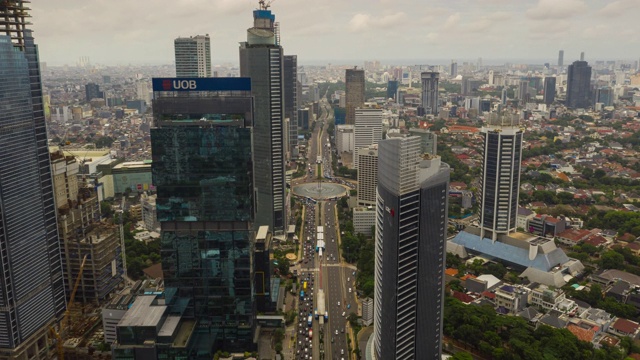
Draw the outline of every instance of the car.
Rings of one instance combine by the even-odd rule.
[[[337,304],[339,307],[341,305],[340,301],[338,301]]]
[[[338,331],[337,328],[335,331],[335,335],[338,335]]]
[[[350,288],[348,290],[350,294],[352,292],[352,288]]]
[[[344,349],[341,349],[341,355],[344,355]]]
[[[348,304],[347,307],[347,309],[350,309],[350,304]]]
[[[350,277],[349,278],[348,276],[347,281],[350,281]]]
[[[344,317],[346,313],[346,312],[343,311],[342,315],[340,316]]]

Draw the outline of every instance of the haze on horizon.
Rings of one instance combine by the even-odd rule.
[[[285,53],[298,55],[299,64],[330,63],[359,64],[365,60],[411,64],[445,62],[447,58],[470,62],[482,56],[484,63],[515,60],[557,63],[558,50],[565,49],[565,65],[578,59],[581,51],[585,52],[587,60],[637,60],[640,55],[640,23],[636,21],[640,12],[640,0],[429,0],[322,0],[274,0],[271,8],[281,26],[281,38]],[[92,64],[173,64],[173,41],[176,37],[206,34],[211,35],[211,55],[213,64],[238,63],[238,43],[246,39],[246,29],[252,26],[252,12],[257,6],[257,0],[157,0],[115,1],[58,0],[31,2],[34,36],[39,47],[41,60],[51,65],[75,64],[80,56],[88,56]]]

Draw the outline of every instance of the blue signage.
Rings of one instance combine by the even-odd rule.
[[[162,91],[251,91],[251,83],[250,78],[242,77],[237,77],[233,78],[229,77],[221,77],[217,78],[153,78],[152,81],[153,92]]]

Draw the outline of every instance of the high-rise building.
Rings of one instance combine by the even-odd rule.
[[[502,89],[501,96],[501,103],[502,105],[506,105],[508,98],[508,94],[507,89],[506,87]]]
[[[484,138],[483,149],[483,163],[482,167],[480,219],[481,237],[486,237],[490,235],[492,240],[496,241],[498,234],[508,234],[515,231],[517,227],[516,219],[517,215],[520,177],[520,166],[522,158],[522,150],[523,130],[518,123],[518,116],[510,113],[499,114],[493,113],[488,116],[487,125],[481,128],[481,133]]]
[[[212,77],[212,72],[210,46],[210,38],[208,34],[206,35],[199,35],[188,37],[179,37],[174,40],[175,59],[176,73],[176,77]]]
[[[568,66],[567,75],[567,85],[566,106],[569,108],[589,108],[591,105],[591,68],[586,61],[575,61],[574,63]]]
[[[75,157],[71,155],[65,155],[61,150],[50,154],[53,171],[53,182],[56,206],[58,213],[58,226],[62,249],[63,271],[65,281],[67,298],[69,298],[76,280],[80,275],[80,268],[85,254],[87,258],[76,295],[77,301],[97,305],[102,304],[123,280],[122,276],[123,272],[122,253],[119,229],[116,225],[106,222],[101,222],[100,205],[94,185],[78,181],[79,165]]]
[[[543,89],[544,95],[543,99],[545,104],[549,105],[553,103],[555,99],[556,91],[556,77],[545,77],[544,82],[544,87]]]
[[[564,54],[564,50],[559,50],[558,61],[558,66],[561,67],[563,66]]]
[[[99,98],[103,98],[104,94],[100,89],[99,85],[94,83],[89,83],[85,85],[85,90],[86,102],[89,102],[94,99]]]
[[[285,118],[290,118],[289,139],[289,151],[292,157],[297,155],[298,118],[298,107],[297,88],[298,84],[297,77],[297,55],[287,55],[283,57],[284,87],[284,98]]]
[[[439,110],[438,105],[439,97],[438,99],[439,72],[421,72],[422,92],[422,106],[426,114],[433,114],[437,115]]]
[[[0,100],[2,110],[0,114],[0,151],[4,159],[0,163],[0,182],[2,186],[0,220],[0,324],[0,357],[7,359],[49,359],[48,329],[62,314],[66,307],[63,277],[50,163],[44,114],[38,50],[26,21],[29,17],[28,1],[9,0],[0,2],[0,28]]]
[[[364,70],[355,68],[353,69],[347,69],[345,75],[345,79],[346,113],[345,124],[355,124],[356,109],[361,107],[364,105],[365,95],[365,77]]]
[[[602,87],[597,89],[596,98],[596,103],[602,103],[604,107],[605,106],[611,106],[613,105],[614,97],[614,93],[612,88],[610,87]]]
[[[585,54],[586,53],[582,52],[580,54],[580,61],[586,61],[584,60],[585,58]]]
[[[357,187],[357,201],[358,205],[375,205],[376,201],[376,191],[378,168],[378,145],[374,144],[367,147],[360,148],[356,150],[359,167],[357,173],[357,178],[358,182]]]
[[[397,80],[390,80],[388,81],[387,90],[387,99],[392,99],[397,100],[398,82]]]
[[[252,131],[254,109],[251,93],[251,80],[247,78],[230,78],[174,79],[153,78],[154,99],[153,103],[154,125],[151,132],[153,182],[157,188],[157,216],[161,226],[161,251],[166,303],[174,314],[182,314],[181,319],[193,325],[184,329],[190,332],[185,338],[191,341],[183,347],[193,350],[187,358],[210,359],[217,350],[242,351],[254,348],[255,312],[252,269],[255,213]]]
[[[420,137],[411,137],[386,139],[379,143],[379,149],[375,241],[374,349],[377,359],[441,359],[442,339],[444,300],[444,273],[450,168],[437,157],[420,154]]]
[[[357,108],[355,113],[354,136],[354,149],[357,153],[358,148],[367,147],[373,144],[377,144],[382,138],[382,109],[370,108]],[[357,170],[358,168],[358,157],[354,155],[354,165]]]
[[[528,90],[529,88],[529,82],[526,80],[520,80],[518,84],[517,98],[519,99],[521,103],[526,101],[527,100],[527,96],[529,92]]]
[[[450,76],[453,78],[457,77],[458,73],[458,69],[457,62],[455,62],[452,60],[450,67]]]
[[[254,120],[254,144],[255,160],[254,164],[257,212],[256,224],[269,226],[276,236],[282,234],[287,221],[285,202],[285,181],[284,114],[283,53],[282,47],[277,44],[274,29],[275,16],[267,8],[253,11],[254,27],[247,29],[247,41],[240,44],[240,76],[251,78],[251,89],[254,100],[255,115]]]
[[[411,136],[419,136],[421,139],[421,152],[433,155],[436,155],[437,151],[437,135],[427,129],[419,128],[410,128],[409,132]]]

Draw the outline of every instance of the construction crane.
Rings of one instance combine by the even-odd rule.
[[[259,0],[259,9],[262,10],[268,10],[268,9],[275,0]]]
[[[57,344],[56,344],[58,356],[58,360],[64,360],[63,338],[66,338],[65,326],[65,322],[68,322],[67,327],[67,331],[71,328],[70,323],[70,317],[69,319],[70,309],[74,303],[76,293],[82,277],[83,271],[88,255],[84,255],[82,262],[80,266],[79,272],[72,290],[69,301],[62,320],[60,323],[60,328],[58,333],[54,328],[55,327],[50,327],[50,332],[52,336],[56,338]]]

